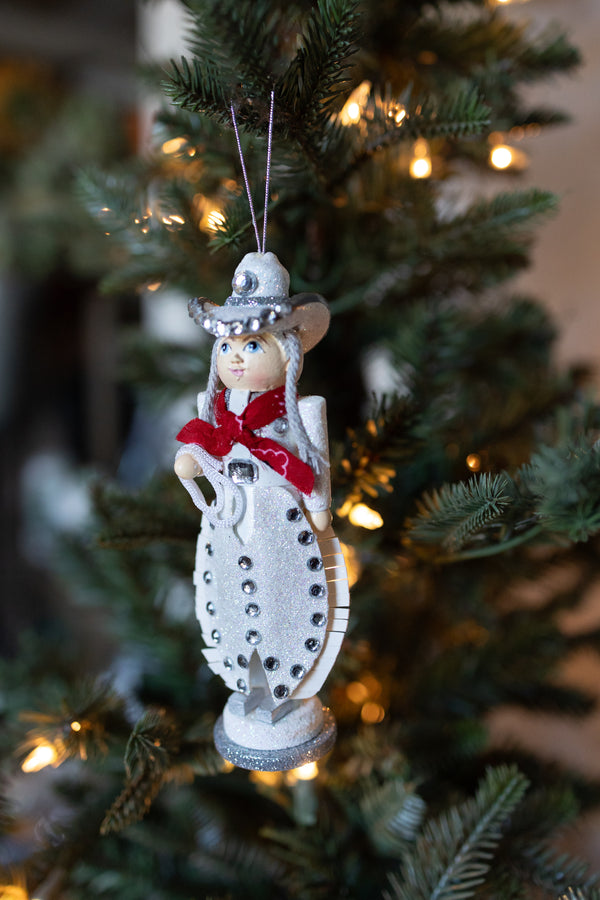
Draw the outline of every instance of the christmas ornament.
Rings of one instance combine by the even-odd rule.
[[[226,759],[243,768],[273,771],[294,768],[320,757],[334,745],[335,723],[331,712],[323,708],[316,695],[335,662],[347,626],[349,610],[347,576],[342,552],[331,527],[329,470],[325,400],[317,396],[297,399],[296,384],[305,354],[326,332],[330,315],[323,299],[315,294],[288,295],[289,274],[272,252],[246,254],[234,273],[232,294],[221,307],[199,298],[190,303],[191,315],[208,331],[216,335],[207,390],[198,396],[199,417],[186,425],[177,437],[185,443],[176,456],[176,472],[204,515],[195,558],[196,611],[207,647],[203,652],[211,669],[234,691],[214,731],[217,748]],[[193,478],[202,472],[213,485],[217,498],[209,507]]]
[[[243,768],[267,771],[289,770],[320,758],[333,747],[336,730],[334,716],[316,697],[338,655],[349,620],[349,590],[344,558],[331,526],[329,465],[325,400],[319,396],[297,398],[297,383],[305,354],[327,333],[330,315],[323,297],[309,292],[289,297],[289,274],[276,256],[261,245],[256,228],[258,251],[246,254],[234,272],[232,293],[221,307],[201,297],[189,302],[190,316],[215,338],[207,389],[198,395],[198,417],[186,425],[177,437],[185,443],[176,456],[175,471],[203,515],[195,566],[196,612],[207,648],[203,651],[210,667],[233,691],[214,730],[216,747],[224,758]],[[216,499],[208,506],[194,478],[203,473],[215,489]]]

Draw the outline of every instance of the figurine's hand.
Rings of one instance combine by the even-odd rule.
[[[305,511],[306,518],[314,530],[318,532],[324,531],[331,525],[332,517],[330,510],[322,510],[324,511],[315,512]]]
[[[174,466],[175,473],[181,478],[185,480],[190,480],[202,474],[202,469],[191,454],[187,453],[184,453],[176,459]]]

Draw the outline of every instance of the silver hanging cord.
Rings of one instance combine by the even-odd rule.
[[[233,103],[230,108],[233,126],[235,134],[242,171],[248,199],[252,221],[256,238],[258,252],[261,252],[261,246],[259,234],[250,187],[241,146],[240,138]]]
[[[261,244],[251,191],[241,145],[240,137],[233,104],[230,105],[231,116],[246,190],[252,222],[254,229],[259,253],[265,253],[266,247],[267,219],[267,212],[269,195],[272,147],[272,140],[274,109],[274,91],[271,91],[267,147],[266,179],[262,245]]]
[[[271,91],[270,100],[270,109],[267,148],[266,179],[263,226],[263,233],[262,252],[264,255],[266,248],[267,220],[267,216],[269,197],[271,162],[274,104],[274,91]]]

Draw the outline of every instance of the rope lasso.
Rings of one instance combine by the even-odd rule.
[[[190,495],[194,504],[203,514],[215,528],[229,528],[236,524],[242,516],[244,503],[240,488],[226,475],[215,466],[215,459],[200,446],[196,444],[186,444],[179,449],[176,455],[176,460],[183,455],[188,455],[192,456],[215,491],[216,498],[214,504],[208,504],[200,488],[193,478],[187,479],[178,476],[181,483]],[[233,512],[227,516],[221,517],[226,502],[227,490],[231,491],[233,500]]]

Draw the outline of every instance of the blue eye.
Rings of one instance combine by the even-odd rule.
[[[229,353],[231,348],[228,342],[223,342],[220,347],[219,349],[219,353],[223,355]]]
[[[262,348],[258,342],[254,340],[249,340],[246,344],[244,348],[245,351],[252,354],[259,352],[263,352]]]

